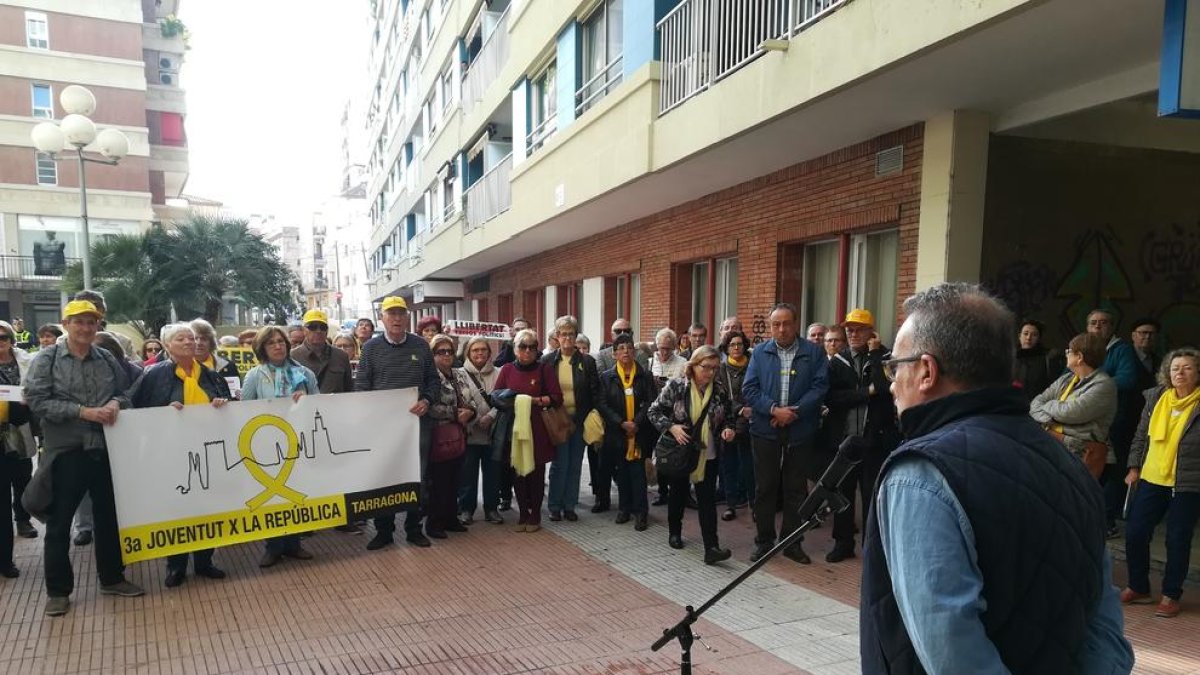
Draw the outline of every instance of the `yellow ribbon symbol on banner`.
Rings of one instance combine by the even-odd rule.
[[[298,458],[299,440],[292,426],[283,418],[273,415],[260,415],[253,418],[243,427],[238,440],[238,448],[244,465],[253,478],[263,486],[264,490],[246,502],[251,511],[258,508],[276,495],[297,504],[302,504],[307,496],[285,485]],[[271,477],[256,460],[252,451],[252,439],[262,427],[275,427],[285,434],[287,441],[287,447],[283,456],[283,465],[276,477]]]

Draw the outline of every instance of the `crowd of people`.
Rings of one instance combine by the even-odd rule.
[[[203,319],[169,325],[135,351],[104,330],[103,296],[86,290],[64,308],[62,325],[38,328],[36,349],[20,321],[0,324],[0,384],[23,385],[26,403],[2,402],[5,505],[20,537],[37,537],[29,513],[46,522],[45,562],[49,615],[66,613],[74,581],[67,553],[74,521],[94,542],[102,593],[134,596],[143,591],[123,577],[103,424],[111,424],[123,407],[222,405],[239,395],[244,400],[416,387],[419,400],[408,412],[421,418],[422,508],[405,513],[404,539],[418,548],[469,530],[477,519],[525,534],[539,532],[544,517],[552,521],[578,521],[583,462],[587,458],[593,513],[616,512],[612,522],[646,531],[654,507],[666,506],[667,546],[685,548],[681,525],[689,507],[697,512],[705,562],[714,565],[732,556],[720,543],[718,523],[749,515],[755,526],[754,562],[799,527],[798,508],[845,438],[857,435],[867,448],[861,463],[839,487],[851,507],[833,516],[833,545],[823,558],[833,564],[856,556],[859,523],[891,553],[905,554],[885,537],[911,506],[872,496],[905,439],[915,436],[896,393],[900,372],[923,364],[947,376],[952,348],[945,345],[894,359],[867,308],[852,308],[841,322],[800,326],[797,308],[781,302],[768,313],[769,338],[753,343],[736,316],[725,319],[711,344],[705,325],[658,329],[649,343],[637,343],[628,319],[614,320],[608,342],[595,351],[573,316],[560,316],[545,335],[524,318],[513,319],[509,341],[448,336],[438,317],[423,316],[410,333],[410,309],[400,296],[382,300],[379,332],[372,317],[359,320],[352,331],[333,334],[323,311],[308,311],[299,325],[251,330],[225,340],[252,349],[259,363],[243,377],[218,353],[214,328]],[[1044,325],[1026,320],[996,348],[1011,344],[1004,395],[1018,397],[1025,419],[1086,467],[1105,494],[1098,515],[1106,537],[1119,536],[1118,520],[1124,520],[1130,575],[1121,603],[1150,603],[1148,549],[1156,525],[1166,517],[1168,560],[1156,614],[1175,617],[1200,504],[1200,437],[1195,422],[1200,351],[1179,348],[1160,357],[1157,321],[1135,320],[1129,342],[1116,336],[1114,314],[1098,308],[1061,354],[1043,345]],[[195,575],[225,578],[212,549],[168,558],[166,586],[185,582],[190,557]],[[312,557],[299,535],[266,540],[260,566]],[[376,517],[368,551],[395,544],[396,516]],[[12,527],[0,528],[0,574],[14,578]],[[662,459],[668,446],[689,448],[692,455],[684,471]],[[812,562],[800,539],[782,553],[800,565]],[[40,464],[52,466],[43,485],[29,478],[40,445]],[[364,522],[336,528],[348,534],[362,534]],[[888,476],[930,480],[894,469]]]

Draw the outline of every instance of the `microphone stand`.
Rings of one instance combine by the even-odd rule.
[[[836,489],[827,488],[823,482],[818,482],[816,487],[809,495],[799,509],[803,521],[797,529],[781,540],[769,551],[697,609],[690,605],[685,606],[685,617],[673,626],[663,630],[663,634],[651,647],[652,651],[658,651],[673,639],[678,640],[681,650],[680,671],[682,675],[691,675],[691,647],[698,637],[692,630],[692,625],[709,609],[756,572],[772,558],[798,541],[803,535],[821,522],[822,511],[821,506],[827,504],[833,513],[839,513],[850,507],[850,502]]]

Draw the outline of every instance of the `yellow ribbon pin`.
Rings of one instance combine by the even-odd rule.
[[[302,504],[307,496],[285,485],[298,457],[299,440],[292,426],[283,418],[273,415],[259,415],[250,420],[243,428],[238,438],[238,448],[244,465],[253,478],[263,486],[264,490],[246,502],[247,507],[254,511],[276,495],[297,504]],[[256,460],[252,451],[252,439],[262,427],[275,427],[285,434],[287,441],[287,447],[283,457],[283,465],[276,477],[271,477]]]

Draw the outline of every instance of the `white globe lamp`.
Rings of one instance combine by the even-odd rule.
[[[105,158],[112,160],[120,160],[129,152],[129,141],[125,134],[119,130],[112,128],[108,128],[99,132],[96,138],[96,144],[99,151]]]
[[[96,106],[96,99],[90,90],[78,85],[70,85],[62,90],[60,97],[60,102],[65,112],[69,114],[75,114],[89,116],[95,112]]]
[[[69,114],[61,122],[61,128],[68,143],[79,148],[89,145],[96,139],[97,133],[95,124],[88,118],[81,114]]]
[[[62,151],[65,146],[66,140],[64,133],[56,124],[49,122],[44,122],[35,126],[31,133],[32,141],[39,152],[50,154],[55,154]]]

